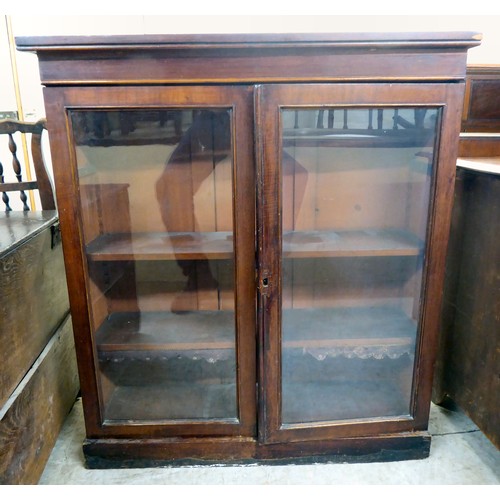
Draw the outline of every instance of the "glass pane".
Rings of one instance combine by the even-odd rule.
[[[135,421],[233,419],[237,417],[235,339],[235,316],[232,186],[232,164],[230,128],[231,111],[226,109],[71,111],[70,115],[75,141],[84,240],[88,269],[88,285],[92,327],[97,350],[101,393],[105,419]]]
[[[328,109],[283,109],[281,115],[283,135],[282,170],[283,209],[282,214],[282,293],[282,423],[287,424],[409,415],[420,306],[424,252],[438,109],[422,108],[332,108]]]

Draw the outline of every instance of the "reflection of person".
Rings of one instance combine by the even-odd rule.
[[[156,194],[160,209],[162,220],[168,233],[175,232],[191,233],[197,231],[194,206],[194,196],[202,183],[212,172],[216,165],[230,154],[231,141],[229,112],[203,110],[194,112],[192,125],[183,135],[169,159],[161,176],[156,183]],[[172,310],[187,310],[197,308],[192,291],[216,289],[218,285],[217,281],[213,276],[207,259],[187,260],[178,255],[177,262],[187,280],[183,293],[177,297],[172,305]],[[187,243],[190,234],[186,234],[185,238]]]
[[[213,171],[219,162],[231,155],[231,127],[229,111],[203,110],[194,112],[192,125],[183,135],[168,161],[162,174],[156,184],[156,195],[160,208],[162,220],[168,233],[175,232],[189,233],[197,231],[194,204],[194,196],[203,182]],[[187,280],[184,292],[215,289],[219,285],[213,276],[207,259],[187,260],[178,255],[177,262]],[[293,157],[283,152],[283,175],[304,178],[308,172]],[[284,190],[293,189],[293,192],[283,194],[283,198],[295,195],[295,205],[300,204],[303,193],[303,188],[295,186],[292,178],[292,182],[283,182]],[[177,297],[172,306],[172,310],[185,310],[194,308],[188,293]]]
[[[177,231],[195,231],[194,200],[194,195],[202,183],[220,161],[230,154],[230,148],[231,144],[229,114],[224,111],[201,111],[195,113],[191,127],[183,135],[180,141],[170,157],[162,174],[156,184],[156,194],[160,207],[162,219],[168,232]],[[194,162],[203,162],[205,167],[193,175]],[[211,168],[206,168],[207,164],[211,164]]]

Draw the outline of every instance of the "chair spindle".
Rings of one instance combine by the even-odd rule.
[[[10,206],[10,201],[7,192],[3,191],[2,194],[2,200],[5,205],[5,211],[8,212],[12,211],[12,209]],[[3,170],[3,166],[1,162],[0,163],[0,184],[4,184],[5,180],[4,179]]]
[[[15,142],[12,134],[8,134],[9,140],[9,149],[12,155],[12,164],[14,172],[18,182],[22,184],[22,174],[21,165],[17,156],[17,146]],[[20,190],[20,198],[23,205],[23,211],[29,211],[30,209],[27,203],[27,196],[24,190]]]

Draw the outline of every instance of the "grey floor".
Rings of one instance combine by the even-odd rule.
[[[100,470],[88,470],[84,468],[81,445],[84,438],[84,428],[81,401],[77,401],[67,419],[39,483],[43,485],[257,485],[500,485],[500,453],[476,426],[460,411],[451,411],[432,405],[429,429],[432,435],[431,453],[428,459],[400,462],[362,464],[327,464],[272,466],[255,465],[219,467],[215,466],[142,469]]]

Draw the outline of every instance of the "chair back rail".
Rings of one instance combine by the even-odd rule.
[[[34,123],[23,122],[17,120],[7,119],[5,120],[0,120],[0,134],[8,135],[8,144],[12,159],[12,166],[17,182],[5,182],[5,176],[4,167],[0,161],[0,190],[5,208],[7,212],[12,210],[8,193],[16,191],[20,192],[20,198],[23,205],[23,211],[28,211],[27,196],[25,191],[34,190],[38,189],[41,203],[42,210],[55,210],[56,207],[52,185],[44,161],[42,151],[42,134],[46,127],[46,121],[42,119]],[[36,180],[24,180],[22,166],[17,155],[18,148],[14,136],[18,132],[22,134],[31,134],[31,153]]]

